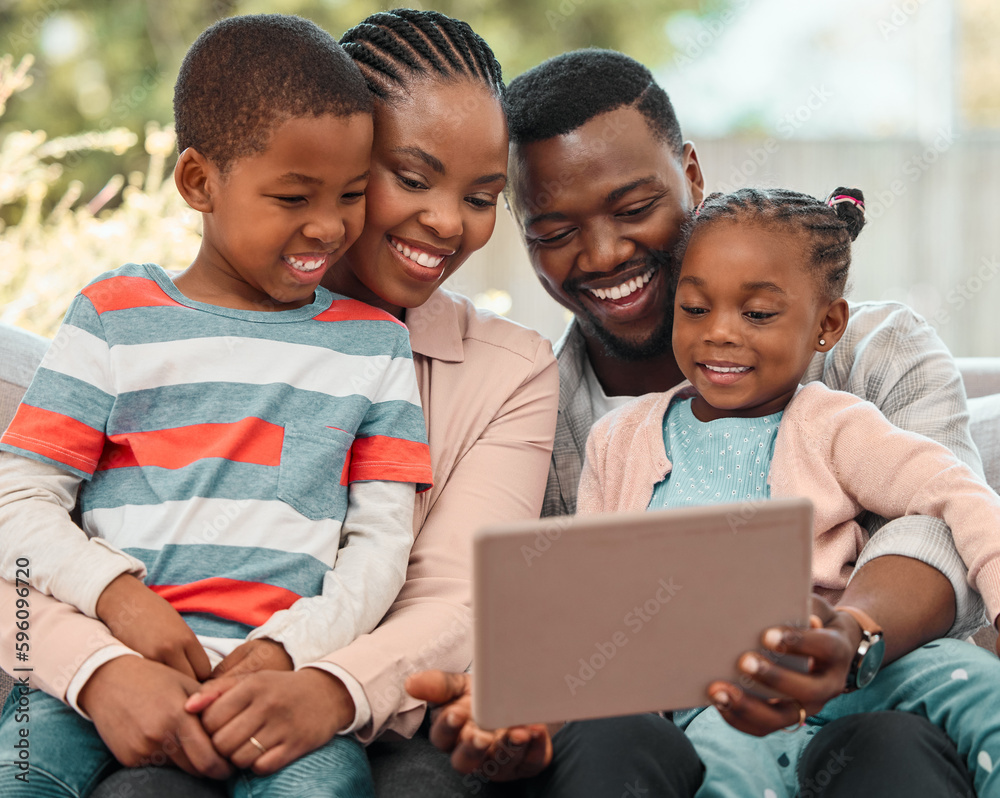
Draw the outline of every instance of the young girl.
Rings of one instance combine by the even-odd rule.
[[[951,527],[959,550],[994,622],[1000,612],[1000,499],[942,445],[891,426],[873,405],[816,383],[799,384],[815,352],[827,352],[843,335],[849,314],[843,295],[850,262],[850,244],[864,224],[863,195],[856,190],[836,189],[826,203],[792,191],[744,189],[729,195],[712,194],[688,225],[676,293],[673,344],[677,363],[689,382],[670,392],[642,397],[600,420],[591,432],[579,495],[579,512],[592,513],[807,495],[815,505],[814,583],[816,591],[833,602],[842,594],[866,535],[855,519],[865,509],[890,518],[912,513],[940,517]],[[757,738],[742,734],[723,721],[733,688],[719,683],[708,688],[716,707],[692,712],[679,719],[707,767],[700,795],[794,795],[812,787],[798,784],[795,763],[817,726],[849,714],[889,709],[921,713],[948,732],[974,776],[978,795],[998,795],[1000,777],[993,777],[993,762],[1000,758],[999,663],[987,653],[960,641],[939,640],[902,657],[871,680],[872,659],[848,678],[849,693],[830,702],[807,723],[803,707],[797,732]],[[851,608],[843,608],[856,619],[876,653],[880,645],[877,624]],[[634,457],[637,451],[651,451],[651,458]]]

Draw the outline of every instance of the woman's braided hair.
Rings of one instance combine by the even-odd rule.
[[[809,253],[810,265],[817,272],[830,299],[840,298],[845,292],[851,259],[851,242],[855,240],[865,223],[864,196],[859,189],[837,187],[825,202],[809,195],[785,189],[743,188],[729,194],[713,193],[706,198],[686,226],[682,248],[697,230],[723,219],[772,227],[783,226],[799,232],[806,237],[811,246]]]
[[[395,93],[405,90],[409,81],[414,77],[435,76],[451,79],[463,77],[482,81],[498,99],[504,92],[501,68],[490,47],[468,24],[435,11],[400,8],[371,15],[343,35],[340,43],[360,68],[372,93],[381,100],[390,101]]]

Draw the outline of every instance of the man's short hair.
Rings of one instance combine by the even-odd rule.
[[[223,172],[237,159],[266,150],[273,128],[290,118],[331,114],[341,117],[372,112],[372,98],[358,67],[330,35],[308,20],[288,15],[266,14],[239,16],[222,20],[206,29],[189,49],[182,63],[174,91],[174,114],[179,152],[192,146]]]
[[[679,157],[683,151],[683,138],[669,97],[657,83],[649,69],[634,59],[618,51],[590,48],[565,53],[547,60],[511,81],[505,98],[511,143],[525,144],[552,138],[572,132],[596,116],[626,106],[633,106],[644,116],[657,139],[667,143]]]

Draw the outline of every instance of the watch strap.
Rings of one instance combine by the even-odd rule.
[[[856,607],[845,605],[838,605],[834,609],[850,615],[860,625],[862,636],[858,648],[853,657],[844,690],[850,692],[865,686],[873,679],[881,663],[884,650],[884,633],[881,626],[864,611]],[[866,660],[872,656],[876,658],[873,662],[868,662],[865,668]]]
[[[847,605],[837,605],[833,610],[844,612],[852,617],[858,623],[862,630],[870,635],[884,635],[883,630],[881,626],[864,611],[855,607]]]

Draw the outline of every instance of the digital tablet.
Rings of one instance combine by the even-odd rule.
[[[706,705],[708,684],[718,678],[749,686],[735,665],[742,652],[760,649],[763,630],[774,625],[808,626],[811,587],[812,505],[807,499],[783,499],[635,513],[553,518],[479,529],[474,538],[474,607],[473,716],[482,728],[612,716]]]

